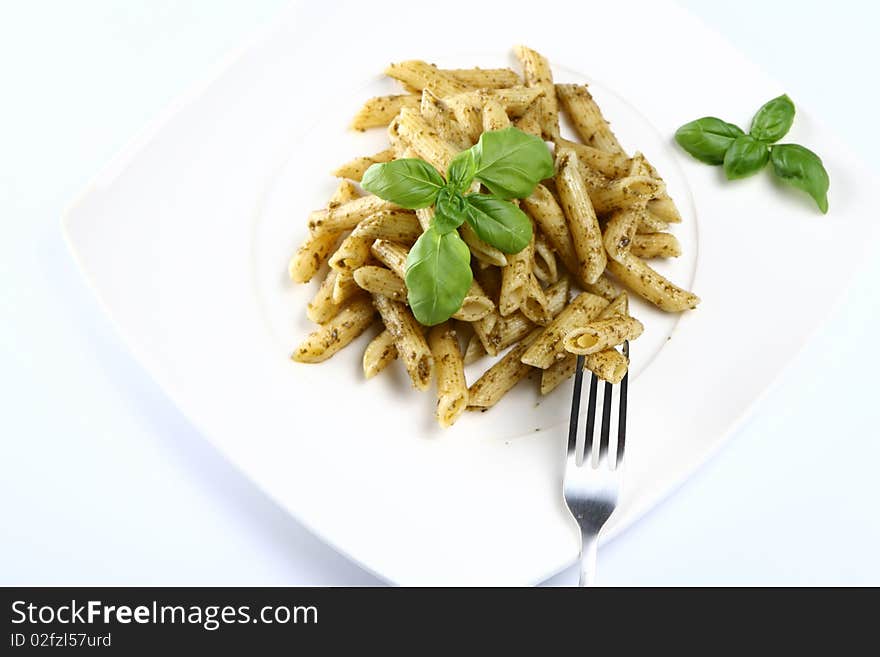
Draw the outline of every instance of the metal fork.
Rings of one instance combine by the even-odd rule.
[[[613,387],[611,383],[605,382],[598,454],[594,454],[594,434],[599,377],[592,373],[590,385],[585,434],[581,449],[578,448],[578,424],[584,369],[584,356],[578,356],[575,376],[563,489],[565,502],[572,516],[580,528],[581,544],[579,586],[592,586],[595,581],[597,549],[599,533],[616,508],[621,484],[626,428],[628,372],[620,383],[616,451],[616,456],[613,463],[609,457]],[[624,342],[623,354],[629,359],[629,343]]]

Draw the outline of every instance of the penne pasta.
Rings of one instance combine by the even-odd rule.
[[[482,109],[482,121],[483,131],[488,131],[499,130],[510,126],[511,122],[504,108],[498,100],[490,97],[485,100]]]
[[[440,70],[436,67],[423,61],[417,60],[410,60],[398,63],[393,63],[385,69],[385,74],[420,92],[425,89],[429,89],[440,97],[450,96],[468,91],[469,87],[458,80],[452,75]]]
[[[291,356],[292,360],[304,363],[316,363],[328,359],[355,339],[373,323],[376,311],[368,298],[360,298],[352,301],[338,312],[335,316],[312,333],[298,346]]]
[[[481,320],[494,311],[495,305],[491,299],[485,294],[476,280],[474,280],[462,303],[461,308],[453,316],[452,318],[467,322],[475,322]]]
[[[308,318],[312,321],[319,324],[323,324],[328,321],[337,314],[340,309],[339,305],[333,301],[333,294],[337,272],[331,269],[323,280],[312,300],[308,303],[306,313]]]
[[[425,89],[422,93],[420,108],[420,113],[437,132],[440,137],[460,150],[468,148],[474,143],[457,121],[454,113],[429,89]]]
[[[397,350],[394,343],[393,336],[386,328],[369,343],[364,352],[363,359],[363,369],[366,380],[372,378],[382,371],[392,362],[397,359]]]
[[[460,150],[441,137],[435,128],[431,126],[417,110],[404,107],[389,127],[389,133],[395,133],[411,146],[418,155],[440,171],[445,172],[450,162]]]
[[[475,333],[470,336],[468,340],[463,359],[464,364],[468,365],[473,363],[485,356],[487,353],[478,335]]]
[[[337,233],[353,229],[361,221],[367,217],[378,212],[396,210],[401,209],[394,204],[373,195],[369,195],[350,200],[325,209],[312,212],[309,217],[309,229],[313,234],[332,233]]]
[[[681,247],[676,237],[670,233],[657,233],[637,234],[633,236],[630,247],[631,253],[639,258],[648,259],[657,257],[668,258],[681,256]]]
[[[531,104],[515,122],[515,126],[524,132],[538,137],[542,137],[541,113],[541,108],[540,103],[536,101]]]
[[[577,154],[582,166],[586,166],[600,173],[608,179],[615,179],[624,177],[631,174],[632,167],[630,158],[621,152],[609,152],[584,144],[567,140],[560,137],[555,140],[557,148],[564,148],[572,150]]]
[[[364,265],[370,256],[370,247],[373,240],[368,238],[360,237],[351,232],[342,242],[330,258],[328,262],[329,266],[341,274],[347,274],[349,278],[354,270]]]
[[[522,362],[521,358],[540,331],[535,330],[523,339],[518,345],[514,347],[501,359],[486,371],[469,389],[469,408],[484,410],[492,407],[521,380],[527,376],[532,370],[530,366]]]
[[[534,367],[545,369],[564,356],[562,341],[563,337],[576,327],[584,325],[594,318],[608,305],[608,301],[600,297],[584,292],[577,296],[548,326],[543,329],[534,342],[523,355],[523,362]]]
[[[578,355],[589,355],[615,347],[627,340],[633,340],[640,336],[644,329],[643,325],[636,319],[625,315],[618,315],[605,319],[598,319],[571,331],[563,338],[563,346],[569,352]]]
[[[676,286],[650,267],[642,260],[629,253],[619,255],[617,260],[609,260],[608,265],[609,271],[623,284],[636,294],[663,310],[669,312],[678,312],[696,307],[700,301],[699,297],[688,291]]]
[[[493,89],[517,86],[522,84],[518,74],[513,70],[505,68],[485,69],[479,67],[466,69],[441,69],[442,73],[469,87],[484,89]]]
[[[578,278],[589,284],[595,283],[605,270],[606,256],[602,241],[602,235],[595,212],[583,181],[578,163],[577,155],[572,151],[562,150],[557,157],[557,168],[556,185],[560,196],[562,208],[566,217],[578,262]]]
[[[351,234],[352,237],[363,238],[371,240],[381,239],[404,244],[412,244],[423,232],[420,223],[415,214],[409,211],[393,210],[378,212],[361,221],[354,229]]]
[[[348,179],[360,182],[367,169],[374,164],[388,162],[394,159],[394,153],[393,149],[389,148],[370,156],[358,157],[342,165],[332,172],[335,177]]]
[[[408,249],[402,245],[382,239],[376,239],[372,245],[371,250],[372,254],[383,264],[398,276],[401,280],[405,280],[406,272],[406,262],[408,254]]]
[[[521,308],[522,313],[530,320],[536,324],[542,326],[546,326],[554,318],[549,308],[549,302],[534,273],[530,273],[528,285],[526,289],[526,295]]]
[[[543,185],[539,183],[530,197],[522,200],[522,204],[540,229],[543,235],[558,255],[567,269],[576,277],[580,277],[580,267],[565,215],[551,192]]]
[[[542,285],[550,285],[558,280],[559,274],[554,250],[543,233],[540,233],[536,235],[533,255],[532,268],[533,273]]]
[[[619,209],[625,209],[637,207],[643,208],[657,191],[660,185],[654,180],[646,176],[628,176],[623,178],[611,181],[601,185],[588,186],[588,194],[596,212],[603,215]]]
[[[637,152],[632,160],[630,175],[645,175],[650,177],[660,184],[661,189],[648,204],[649,213],[659,221],[667,223],[681,223],[681,216],[675,204],[666,190],[665,183],[655,168],[650,164],[642,153]]]
[[[637,210],[631,209],[616,211],[607,219],[603,240],[606,251],[610,258],[616,259],[629,252],[634,237],[643,213]]]
[[[358,293],[360,289],[355,282],[350,272],[337,272],[334,282],[332,294],[332,302],[338,306],[342,305]]]
[[[406,302],[407,297],[407,291],[404,281],[395,273],[383,267],[373,266],[364,266],[354,271],[353,279],[359,287],[372,294],[379,294],[396,301]]]
[[[603,273],[595,283],[584,285],[584,290],[593,294],[602,297],[610,301],[614,299],[618,294],[618,290],[610,280]]]
[[[418,108],[420,99],[418,95],[410,94],[392,95],[376,97],[369,99],[356,114],[351,123],[351,128],[362,131],[370,128],[387,126],[403,107]]]
[[[587,85],[560,84],[555,87],[556,95],[578,135],[584,143],[598,149],[612,153],[625,154],[624,151],[588,90]]]
[[[310,234],[291,259],[288,266],[289,275],[292,280],[299,283],[304,283],[310,281],[335,249],[339,239],[339,232],[329,232],[321,234]],[[334,207],[358,197],[357,189],[350,181],[342,180],[328,203],[328,208]]]
[[[430,384],[433,372],[433,359],[429,348],[423,334],[421,325],[417,322],[410,311],[403,303],[395,301],[382,295],[373,295],[373,301],[382,318],[386,328],[392,336],[398,355],[404,364],[414,387],[420,390],[425,390]]]
[[[502,277],[499,304],[499,311],[502,316],[508,316],[522,307],[529,293],[532,258],[534,246],[534,232],[528,246],[517,253],[507,256],[507,264],[502,270]]]
[[[428,337],[428,342],[434,362],[437,380],[437,394],[438,398],[436,416],[440,427],[450,427],[467,408],[469,395],[464,373],[462,356],[456,334],[447,321],[430,329]]]
[[[477,236],[469,224],[465,223],[460,227],[459,231],[462,238],[468,246],[473,256],[485,264],[503,267],[507,265],[508,259],[506,255],[498,249],[487,244]]]
[[[523,77],[527,86],[536,88],[541,90],[542,96],[538,103],[543,136],[549,139],[555,138],[559,133],[557,97],[555,92],[552,73],[547,59],[535,51],[524,46],[516,46],[513,50],[523,69]]]

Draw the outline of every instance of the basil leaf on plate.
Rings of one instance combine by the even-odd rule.
[[[364,174],[361,183],[362,187],[370,193],[408,209],[418,209],[427,207],[433,204],[441,188],[445,185],[445,181],[435,168],[423,160],[416,158],[406,158],[371,165]]]
[[[724,157],[723,164],[725,175],[730,180],[745,178],[758,172],[767,164],[769,157],[769,149],[766,143],[759,141],[748,135],[745,135],[736,139],[727,150]]]
[[[554,163],[548,147],[540,138],[526,133],[514,127],[510,127],[501,130],[484,132],[473,149],[476,166],[474,177],[481,182],[496,196],[501,199],[524,198],[529,197],[540,180],[554,176]]]
[[[465,212],[467,221],[482,240],[507,254],[517,253],[527,246],[532,236],[532,224],[528,216],[514,204],[493,196],[473,194],[466,197],[467,206]]]
[[[675,133],[676,142],[686,151],[695,158],[705,163],[713,165],[719,165],[723,163],[725,154],[734,141],[745,133],[737,126],[726,122],[716,117],[704,117],[681,126]]]
[[[805,147],[795,144],[780,144],[772,147],[770,158],[775,174],[785,182],[808,193],[812,197],[823,214],[828,212],[828,203],[827,194],[829,187],[829,177],[820,158],[814,153]]]
[[[470,250],[455,230],[442,234],[432,227],[420,236],[409,252],[405,277],[410,307],[416,319],[425,326],[433,326],[446,320],[459,310],[472,282],[473,276],[470,264]]]
[[[784,94],[767,102],[761,107],[753,118],[750,133],[755,139],[769,143],[775,142],[785,136],[791,127],[795,116],[795,106],[789,97]]]

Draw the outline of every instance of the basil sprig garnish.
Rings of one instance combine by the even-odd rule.
[[[483,133],[476,145],[458,154],[449,165],[444,179],[432,165],[418,158],[410,158],[372,165],[363,176],[362,187],[375,195],[409,209],[417,209],[434,206],[434,217],[428,229],[419,238],[409,252],[405,275],[409,304],[417,320],[424,325],[433,326],[449,319],[460,307],[473,280],[469,249],[456,230],[462,223],[467,222],[482,240],[505,253],[517,253],[527,246],[532,236],[531,219],[509,200],[529,196],[540,181],[554,175],[553,160],[547,145],[539,138],[512,127]],[[475,180],[483,184],[491,194],[466,193]]]
[[[786,94],[766,102],[758,111],[753,118],[749,133],[745,134],[739,127],[714,117],[704,117],[683,125],[676,131],[675,138],[678,144],[691,155],[702,162],[712,165],[722,165],[726,176],[730,180],[748,177],[763,169],[769,161],[776,176],[781,180],[810,194],[823,214],[828,212],[827,192],[829,187],[829,178],[820,158],[816,154],[804,147],[796,144],[775,144],[790,131],[796,113],[794,104]]]

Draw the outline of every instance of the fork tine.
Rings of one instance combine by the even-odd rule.
[[[591,378],[587,414],[587,421],[585,435],[584,454],[583,461],[592,461],[592,451],[596,409],[597,387],[598,378],[595,373],[592,373]]]
[[[610,430],[612,395],[612,384],[606,381],[604,388],[602,418],[599,448],[599,461],[601,462],[607,455],[609,446]]]
[[[627,394],[628,390],[628,377],[629,373],[628,370],[620,384],[619,405],[618,430],[617,451],[616,455],[615,468],[619,468],[623,459],[625,443],[626,433]],[[624,355],[629,361],[629,342],[625,341],[623,348]]]
[[[568,444],[568,453],[572,454],[576,448],[580,402],[581,402],[582,386],[584,363],[585,357],[578,354],[576,369],[571,411]]]

